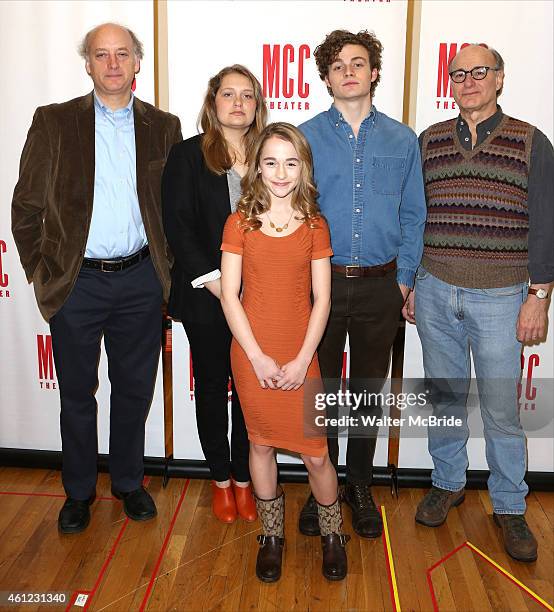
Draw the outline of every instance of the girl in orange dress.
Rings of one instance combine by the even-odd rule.
[[[316,350],[326,326],[330,307],[330,257],[332,253],[328,228],[317,207],[310,149],[303,135],[289,123],[274,123],[263,130],[254,147],[251,164],[242,182],[242,196],[235,212],[227,220],[223,235],[221,303],[232,333],[231,360],[233,375],[243,410],[250,442],[250,468],[258,512],[263,526],[256,566],[257,577],[269,583],[280,578],[284,536],[284,494],[278,489],[275,447],[299,453],[308,471],[310,484],[317,502],[323,550],[323,575],[332,581],[346,577],[347,565],[336,473],[328,456],[325,428],[315,428],[314,394],[322,389]]]

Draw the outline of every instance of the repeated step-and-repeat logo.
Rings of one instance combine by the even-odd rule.
[[[310,93],[310,84],[307,80],[306,63],[311,60],[311,51],[308,44],[293,45],[289,43],[283,44],[263,44],[263,94],[266,98],[269,110],[305,111],[310,109],[309,97]]]
[[[41,390],[53,390],[57,389],[57,382],[54,364],[52,344],[52,339],[51,335],[41,334],[37,334],[36,338],[37,348],[38,380]]]
[[[4,256],[7,251],[7,246],[5,241],[0,239],[0,298],[10,298],[9,282],[9,278],[6,269],[5,264],[6,258],[2,256]]]
[[[535,372],[534,370],[540,366],[540,357],[538,353],[533,353],[527,356],[521,354],[522,381],[518,386],[518,390],[519,406],[520,410],[528,411],[532,411],[536,410],[536,403],[538,399],[537,388],[533,381]]]

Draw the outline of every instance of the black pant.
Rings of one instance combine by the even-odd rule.
[[[341,374],[346,337],[348,332],[350,356],[349,390],[353,393],[379,393],[388,372],[391,348],[398,328],[399,315],[403,302],[402,294],[396,281],[396,271],[391,271],[383,277],[371,278],[348,278],[332,272],[332,306],[328,324],[318,351],[319,364],[327,393],[336,393]],[[371,484],[373,463],[378,428],[367,427],[363,430],[349,431],[346,461],[346,481],[353,484]],[[328,440],[329,454],[334,466],[338,466],[338,438],[330,436]],[[360,406],[356,412],[356,416],[381,414],[382,409],[379,404]]]
[[[232,386],[232,403],[231,407],[232,427],[230,448],[228,437],[228,385],[231,372],[230,357],[231,333],[226,323],[222,321],[213,324],[183,323],[191,349],[195,387],[196,420],[200,442],[213,479],[217,481],[225,481],[231,477],[240,482],[250,481],[248,460],[249,452],[249,444],[243,415],[236,390]]]
[[[162,290],[150,257],[120,272],[105,272],[83,268],[80,272],[72,292],[62,307],[50,321],[50,326],[61,401],[61,429],[63,460],[62,479],[67,495],[76,499],[87,499],[95,490],[97,475],[97,407],[95,395],[98,384],[98,367],[101,339],[103,334],[108,361],[109,377],[111,383],[109,465],[113,489],[125,492],[141,487],[144,471],[143,460],[144,452],[145,422],[152,399],[161,345],[161,316]]]

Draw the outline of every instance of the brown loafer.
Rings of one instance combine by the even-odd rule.
[[[351,538],[348,535],[333,533],[325,536],[321,536],[323,558],[322,565],[322,572],[324,577],[329,580],[334,581],[343,580],[347,574],[347,557],[345,547],[346,542]]]
[[[416,522],[429,527],[438,527],[444,523],[451,507],[455,507],[461,504],[465,498],[465,489],[454,492],[443,489],[433,486],[423,499],[418,506],[415,517]]]
[[[493,519],[496,525],[501,528],[502,537],[505,549],[510,556],[518,561],[527,562],[532,562],[537,560],[538,554],[537,550],[538,546],[536,539],[528,526],[524,515],[504,514],[499,514],[493,513]]]
[[[261,581],[270,583],[278,581],[281,576],[282,556],[285,541],[283,537],[275,536],[258,535],[257,539],[260,545],[257,557],[256,566],[256,575]]]

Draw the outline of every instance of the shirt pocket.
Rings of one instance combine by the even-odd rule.
[[[387,195],[400,195],[405,169],[405,159],[401,157],[383,156],[374,156],[373,161],[372,176],[373,174],[372,183],[373,190],[376,194]]]

